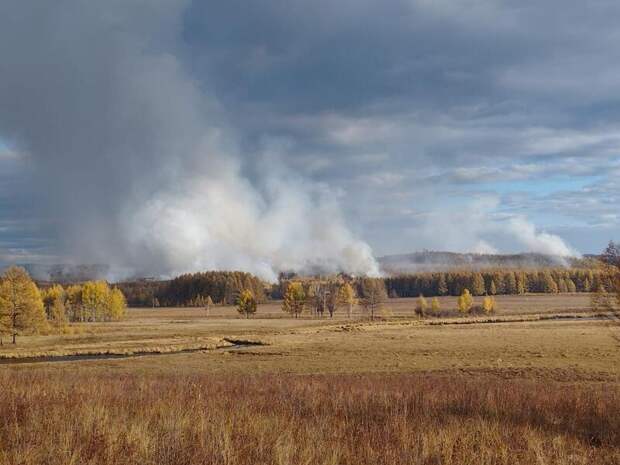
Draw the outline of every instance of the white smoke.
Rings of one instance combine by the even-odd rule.
[[[568,245],[560,236],[537,229],[535,225],[524,216],[498,214],[500,203],[498,196],[487,195],[473,198],[458,210],[448,212],[439,208],[426,215],[416,230],[414,240],[428,249],[485,254],[495,254],[501,252],[526,252],[565,257],[580,256],[579,252]]]
[[[50,221],[63,252],[79,261],[93,261],[143,273],[164,274],[210,269],[235,269],[249,271],[273,280],[279,270],[343,271],[358,274],[378,274],[378,268],[369,246],[355,237],[347,225],[332,194],[287,170],[286,166],[267,166],[251,177],[242,173],[250,161],[236,145],[234,132],[216,98],[194,81],[181,60],[182,16],[189,2],[182,0],[129,0],[92,3],[70,0],[52,4],[8,0],[0,5],[0,73],[4,85],[0,86],[0,137],[8,138],[29,156],[36,176],[42,210]]]
[[[506,227],[507,231],[512,234],[516,242],[522,244],[523,249],[529,252],[566,257],[580,256],[579,252],[569,246],[565,242],[560,236],[542,231],[538,231],[535,226],[523,217],[516,217],[510,219]]]
[[[369,246],[354,237],[346,225],[339,207],[329,192],[315,192],[318,188],[282,168],[278,169],[278,176],[266,175],[261,180],[265,187],[264,192],[258,190],[240,175],[238,165],[220,163],[218,176],[214,177],[197,173],[177,189],[159,191],[146,201],[140,201],[129,207],[123,216],[124,221],[131,219],[124,227],[131,250],[136,252],[133,261],[139,261],[141,256],[155,261],[148,268],[158,268],[163,264],[174,273],[186,270],[215,269],[238,269],[250,271],[266,279],[274,280],[280,270],[336,272],[341,271],[357,274],[378,275],[378,268]]]

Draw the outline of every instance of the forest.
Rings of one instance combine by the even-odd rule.
[[[475,296],[538,293],[553,294],[583,292],[611,291],[617,287],[617,274],[613,267],[601,266],[597,268],[558,268],[534,270],[491,269],[482,271],[464,270],[402,274],[380,278],[384,283],[389,298],[428,296],[460,296],[466,288]],[[289,283],[295,281],[305,282],[306,288],[311,282],[334,281],[350,281],[358,289],[362,286],[364,278],[356,278],[346,275],[305,277],[292,274],[281,274],[278,283],[270,284],[251,274],[242,272],[210,272],[186,274],[169,281],[141,280],[116,284],[126,296],[129,306],[145,307],[158,306],[203,307],[209,302],[219,304],[235,304],[242,290],[250,290],[259,302],[282,299]]]
[[[130,306],[145,307],[201,307],[206,305],[210,302],[221,304],[235,304],[242,290],[250,290],[259,302],[263,302],[267,299],[270,285],[249,273],[234,271],[208,271],[181,275],[171,280],[164,281],[150,280],[142,280],[118,283],[117,285],[123,292]]]

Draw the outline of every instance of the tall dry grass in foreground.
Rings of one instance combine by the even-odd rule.
[[[269,375],[254,377],[188,377],[124,375],[89,375],[67,370],[53,372],[5,370],[0,376],[0,463],[7,464],[324,464],[620,464],[620,388],[616,385],[577,385],[424,375],[311,376]]]

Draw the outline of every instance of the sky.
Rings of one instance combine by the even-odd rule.
[[[0,7],[0,262],[111,261],[122,267],[153,271],[185,271],[200,268],[239,268],[268,275],[281,268],[327,267],[373,273],[372,257],[425,249],[473,252],[597,253],[612,239],[620,239],[620,29],[620,5],[617,1],[383,0],[300,1],[252,0],[113,0],[94,6],[78,0],[60,0],[50,5],[28,0],[5,0]]]

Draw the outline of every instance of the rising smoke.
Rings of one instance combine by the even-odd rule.
[[[9,0],[0,4],[0,77],[0,136],[19,151],[32,168],[33,184],[27,187],[39,191],[42,210],[62,254],[80,260],[107,264],[139,273],[162,274],[217,268],[246,270],[272,280],[279,270],[316,269],[377,275],[378,268],[368,245],[356,238],[346,225],[337,205],[325,187],[305,181],[279,163],[252,177],[243,174],[245,160],[237,148],[235,136],[215,98],[193,81],[181,60],[182,15],[189,3],[185,0],[135,0],[34,2]]]

